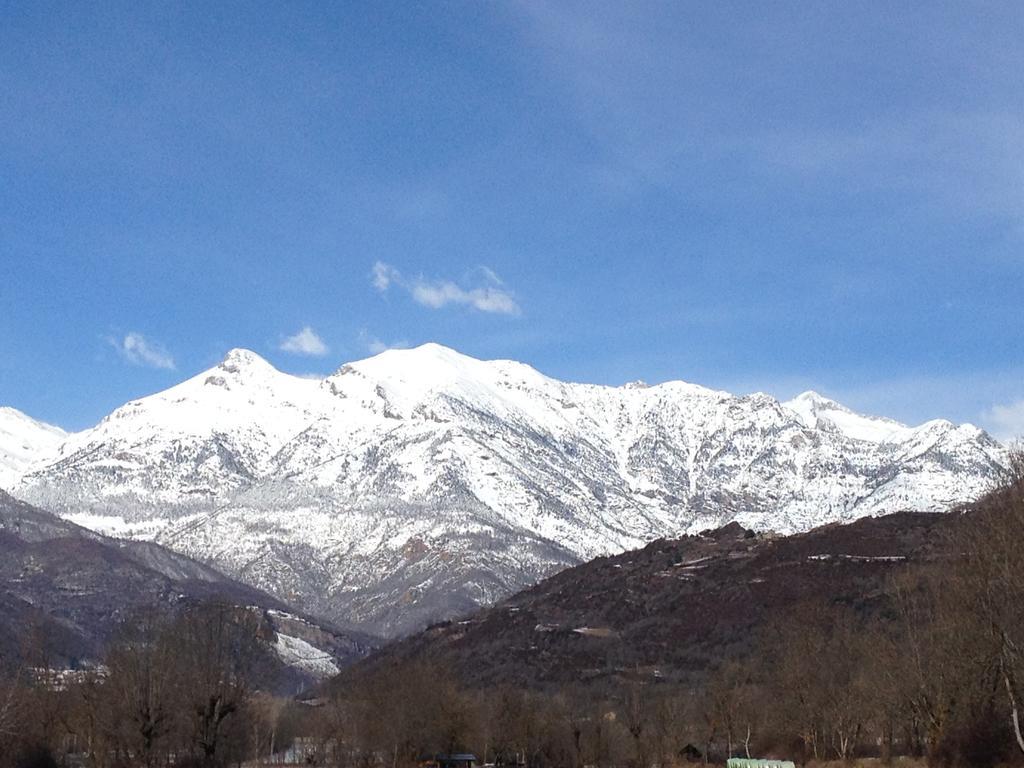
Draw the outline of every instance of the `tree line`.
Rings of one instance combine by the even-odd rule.
[[[270,659],[259,638],[260,625],[255,614],[232,606],[198,606],[173,619],[156,613],[127,621],[100,666],[76,670],[53,670],[47,661],[45,636],[28,639],[23,663],[0,677],[0,765],[44,768],[65,763],[74,754],[96,768],[118,766],[199,765],[225,765],[244,756],[248,737],[243,733],[264,699],[253,682],[264,677]]]
[[[930,565],[904,568],[885,589],[883,611],[866,618],[848,605],[806,603],[764,628],[748,654],[724,661],[695,684],[682,685],[627,671],[601,681],[549,690],[471,687],[459,680],[458,671],[427,662],[408,662],[365,676],[354,676],[305,700],[273,696],[267,691],[268,665],[256,618],[237,609],[207,605],[173,619],[146,616],[127,623],[99,669],[63,677],[46,674],[45,658],[0,676],[0,768],[43,768],[76,761],[92,768],[273,764],[290,748],[289,761],[356,768],[408,768],[431,754],[469,751],[490,764],[531,768],[660,768],[692,762],[720,762],[731,756],[776,756],[808,763],[874,757],[886,762],[908,756],[934,766],[989,766],[1024,763],[1024,690],[1024,454],[1017,451],[999,487],[961,518]]]

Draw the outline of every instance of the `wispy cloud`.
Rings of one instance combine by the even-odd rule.
[[[408,341],[403,339],[387,343],[364,329],[359,332],[359,340],[371,354],[377,354],[392,349],[406,349],[410,346]]]
[[[310,326],[305,326],[295,334],[284,339],[279,346],[281,350],[293,354],[309,356],[325,356],[329,351],[329,347]]]
[[[393,282],[398,282],[402,279],[400,273],[393,266],[377,260],[374,265],[372,270],[374,287],[379,291],[386,292],[390,287]]]
[[[933,55],[942,56],[954,43],[963,68],[973,71],[964,76],[987,84],[971,99],[956,98],[954,77],[929,82],[932,98],[866,106],[843,87],[820,87],[849,73],[831,70],[857,53],[867,37],[876,33],[869,18],[853,8],[803,14],[799,21],[786,14],[755,14],[750,23],[737,24],[725,8],[702,12],[708,30],[721,23],[728,39],[748,41],[740,50],[705,45],[706,25],[686,23],[695,13],[671,2],[639,15],[627,3],[527,3],[510,6],[531,44],[524,48],[550,72],[583,128],[604,151],[596,153],[591,182],[610,193],[626,195],[656,186],[699,194],[721,194],[724,180],[708,184],[700,162],[712,157],[711,168],[737,163],[736,172],[768,180],[782,189],[797,189],[813,175],[824,191],[898,192],[906,210],[1002,217],[1014,223],[1024,221],[1024,198],[1019,194],[1024,176],[1024,121],[1008,105],[1018,93],[1011,74],[1021,67],[1020,49],[993,29],[950,32],[965,11],[945,8],[914,15],[919,25],[912,37],[916,51],[895,51],[925,78],[935,75]],[[702,179],[703,189],[679,183],[681,175]],[[820,56],[817,72],[806,71],[807,56]],[[758,98],[769,88],[775,102],[767,105]],[[783,120],[775,116],[779,104],[787,105]],[[824,104],[833,119],[819,120]],[[842,28],[849,31],[842,36],[822,37]]]
[[[1024,440],[1024,398],[1011,403],[993,406],[986,414],[986,419],[997,438],[1004,441]]]
[[[386,293],[393,285],[403,288],[417,303],[430,308],[437,309],[452,305],[469,307],[481,312],[512,315],[520,315],[521,309],[512,294],[493,270],[482,266],[476,270],[477,285],[467,287],[447,279],[429,279],[422,276],[410,279],[405,277],[399,270],[388,264],[379,261],[374,264],[372,272],[372,283],[379,292]]]
[[[122,338],[108,337],[107,341],[116,349],[122,358],[135,365],[168,370],[175,370],[176,366],[173,358],[167,350],[161,345],[145,338],[142,334],[135,332],[129,332]]]
[[[1020,140],[1024,133],[1024,120],[1007,112],[922,111],[899,118],[880,117],[857,126],[855,130],[792,130],[747,137],[736,152],[746,151],[752,161],[827,180],[841,178],[846,185],[870,190],[891,187],[942,210],[955,210],[965,213],[1003,216],[1018,220],[1024,217],[1024,208],[1019,191],[1024,180],[1024,153]]]

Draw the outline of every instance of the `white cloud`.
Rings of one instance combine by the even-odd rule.
[[[310,356],[322,356],[328,353],[329,347],[310,326],[306,326],[297,333],[284,339],[278,349],[294,354]]]
[[[1004,441],[1011,441],[1024,439],[1024,399],[1004,405],[996,405],[991,408],[986,415],[986,420],[990,425],[997,438]]]
[[[420,304],[433,308],[440,308],[449,304],[468,305],[482,312],[506,314],[518,314],[521,310],[509,293],[501,289],[492,287],[475,288],[466,290],[449,281],[438,281],[434,282],[418,281],[411,288],[412,297]]]
[[[465,306],[487,313],[518,315],[521,309],[511,293],[493,270],[483,266],[477,269],[485,284],[467,288],[447,279],[430,280],[423,277],[408,280],[393,266],[377,261],[373,268],[373,286],[384,293],[393,285],[398,285],[408,292],[415,302],[430,308],[437,309],[450,305]]]
[[[124,359],[136,365],[168,370],[174,370],[176,366],[173,358],[162,345],[148,340],[141,334],[134,332],[130,332],[121,339],[111,338],[106,339],[118,352]]]

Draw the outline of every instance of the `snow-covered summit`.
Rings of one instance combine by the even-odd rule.
[[[435,343],[431,343],[410,349],[394,349],[344,366],[323,383],[331,392],[378,399],[392,417],[410,418],[446,412],[452,403],[488,410],[502,417],[550,420],[550,414],[544,413],[547,403],[565,385],[540,373],[528,365],[510,360],[480,360]]]
[[[557,382],[544,376],[528,365],[510,360],[482,360],[468,356],[436,343],[428,343],[411,349],[392,349],[342,367],[336,376],[354,370],[368,378],[385,384],[392,391],[406,390],[410,395],[421,395],[428,392],[449,391],[470,392],[482,386],[497,387],[508,386],[514,383],[531,382],[537,385]]]
[[[274,367],[258,354],[250,350],[243,348],[232,348],[225,355],[218,367],[228,370],[240,370],[248,368],[267,369]]]
[[[812,391],[807,391],[782,404],[797,415],[808,429],[831,428],[852,439],[878,443],[905,440],[913,433],[914,429],[892,419],[862,415],[851,410],[837,402]]]
[[[96,497],[128,505],[132,499],[148,504],[207,503],[268,473],[271,459],[279,448],[329,409],[330,400],[321,394],[320,382],[283,373],[252,351],[232,349],[219,364],[164,391],[128,402],[103,419],[95,428],[72,435],[60,446],[57,465],[67,477],[103,490]]]

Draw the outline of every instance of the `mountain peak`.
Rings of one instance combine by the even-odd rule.
[[[795,415],[800,422],[809,429],[827,428],[835,430],[852,439],[876,443],[905,439],[912,433],[912,429],[901,423],[891,419],[868,416],[855,412],[843,405],[812,390],[808,390],[781,405]]]
[[[239,372],[247,370],[259,369],[268,370],[276,370],[269,362],[254,352],[250,350],[242,348],[232,348],[224,357],[217,367],[228,372]]]
[[[430,359],[451,363],[465,361],[480,362],[475,358],[464,354],[454,349],[436,342],[427,342],[411,348],[395,348],[384,351],[375,357],[380,357]]]
[[[0,406],[0,418],[10,421],[16,421],[37,427],[45,431],[60,435],[66,435],[67,433],[59,427],[33,418],[18,409],[8,406]]]
[[[411,396],[415,398],[429,391],[458,388],[460,384],[475,383],[489,379],[490,364],[437,343],[431,342],[412,348],[387,350],[371,357],[343,366],[334,376],[356,371],[378,383],[394,397],[401,399]]]
[[[490,363],[470,356],[436,342],[428,342],[412,348],[390,349],[350,365],[372,376],[399,380],[449,382],[454,379],[478,378],[490,367]]]
[[[819,393],[813,390],[807,390],[793,398],[789,403],[803,403],[816,408],[827,408],[831,409],[848,410],[838,402]]]

